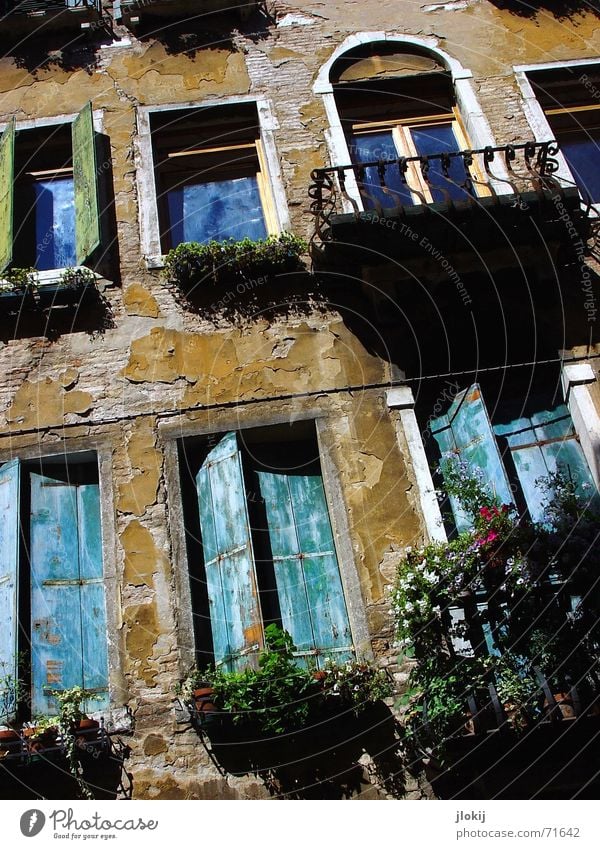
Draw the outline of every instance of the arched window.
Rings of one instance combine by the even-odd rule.
[[[364,209],[460,200],[488,193],[477,158],[470,165],[458,152],[495,144],[490,129],[478,105],[470,80],[471,74],[456,61],[435,47],[432,39],[370,38],[365,35],[352,37],[334,55],[322,70],[314,90],[323,95],[331,126],[329,141],[333,165],[354,165],[356,184],[348,186],[350,193],[359,196]]]

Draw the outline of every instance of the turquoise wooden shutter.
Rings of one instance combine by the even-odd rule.
[[[256,651],[263,643],[263,631],[240,454],[238,449],[236,433],[226,434],[209,453],[196,476],[196,483],[215,661],[230,669],[240,669],[248,665],[247,656]]]
[[[106,647],[106,619],[101,555],[99,503],[94,485],[79,487],[31,473],[31,531],[30,550],[31,572],[31,618],[32,714],[52,714],[57,710],[50,692],[79,686],[92,689],[95,695],[86,706],[86,710],[95,710],[108,704],[108,677]]]
[[[0,274],[11,264],[13,255],[14,189],[14,157],[15,135],[15,122],[13,118],[0,137]]]
[[[260,491],[264,501],[283,627],[291,634],[300,655],[316,655],[319,663],[325,656],[333,656],[339,661],[352,657],[353,651],[352,638],[321,476],[258,471]]]
[[[430,422],[431,431],[439,446],[443,457],[455,458],[466,463],[469,468],[482,470],[484,481],[500,503],[513,504],[513,499],[509,484],[479,385],[474,384],[457,394],[446,414]],[[450,496],[450,503],[458,531],[468,529],[472,523],[470,517],[466,514],[455,496]]]
[[[495,433],[506,438],[530,515],[534,521],[542,521],[544,517],[544,507],[547,497],[535,481],[559,470],[577,482],[579,494],[587,501],[597,492],[585,458],[576,436],[569,410],[565,405],[560,405],[553,410],[539,412],[529,417],[518,418],[510,423],[494,426]]]
[[[7,708],[10,719],[14,714],[12,701],[9,694],[3,695],[2,679],[10,677],[15,681],[18,677],[17,660],[18,602],[19,517],[19,483],[20,469],[18,460],[14,460],[3,465],[0,469],[0,609],[2,617],[2,625],[0,629],[0,704]]]
[[[76,260],[78,265],[84,264],[99,245],[101,240],[100,231],[99,197],[98,186],[99,173],[97,164],[95,134],[93,124],[92,105],[90,101],[82,110],[72,124],[72,140],[75,208],[76,240]]]

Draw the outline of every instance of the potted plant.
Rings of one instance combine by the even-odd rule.
[[[301,266],[301,255],[307,251],[307,244],[301,239],[288,233],[257,240],[245,239],[238,241],[231,239],[221,242],[213,241],[206,243],[182,243],[167,253],[164,273],[167,280],[179,287],[180,291],[189,296],[195,290],[218,284],[239,284],[238,293],[246,292],[247,284],[280,274],[298,270]]]
[[[5,312],[16,312],[33,305],[33,296],[37,287],[37,271],[33,268],[13,268],[2,272],[0,283],[0,305]]]

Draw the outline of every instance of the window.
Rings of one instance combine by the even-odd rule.
[[[579,66],[575,68],[532,71],[526,73],[539,104],[566,160],[574,180],[579,188],[583,198],[592,202],[600,202],[600,102],[597,97],[600,86],[600,66]]]
[[[260,132],[256,103],[238,103],[233,106],[225,106],[153,112],[150,117],[161,247],[163,253],[183,242],[234,239],[259,239],[279,230]]]
[[[85,708],[90,712],[108,706],[108,670],[98,471],[94,456],[81,455],[78,459],[48,458],[35,462],[13,460],[0,466],[0,608],[3,612],[3,626],[0,632],[0,677],[11,675],[27,681],[30,687],[30,715],[53,714],[58,710],[51,692],[80,686],[92,693]]]
[[[514,504],[522,511],[527,511],[533,521],[542,521],[545,497],[538,484],[539,479],[559,471],[577,483],[578,492],[587,501],[597,497],[595,486],[577,437],[568,408],[549,397],[547,392],[520,396],[520,401],[501,401],[493,405],[494,414],[491,420],[481,387],[476,383],[456,394],[444,415],[429,419],[429,428],[442,456],[462,460],[470,468],[480,470],[486,483],[501,503]],[[464,513],[456,496],[449,496],[449,502],[455,526],[459,531],[470,527],[470,518]]]
[[[0,273],[11,265],[22,267],[34,267],[40,271],[65,268],[85,264],[100,244],[100,225],[98,195],[99,170],[96,161],[96,145],[91,104],[88,104],[71,124],[57,124],[35,129],[20,129],[12,121],[4,131],[0,140]]]
[[[240,668],[252,661],[263,642],[264,625],[276,621],[291,634],[297,649],[299,663],[313,662],[319,666],[328,655],[340,660],[353,656],[352,638],[331,525],[326,501],[314,432],[300,424],[284,428],[275,427],[225,434],[206,441],[186,440],[180,445],[191,586],[197,645],[204,664],[210,655],[205,646],[212,640],[214,662],[232,669]]]
[[[377,164],[361,169],[366,162],[390,163],[402,157],[423,157],[442,154],[452,154],[470,148],[455,103],[451,76],[436,59],[409,50],[408,45],[402,53],[398,45],[383,46],[371,44],[350,52],[340,59],[332,72],[336,105],[345,134],[352,162],[357,168],[357,177],[365,208],[372,208],[378,204],[385,207],[466,199],[466,192],[472,190],[472,182],[481,178],[475,163],[468,171],[461,157],[436,158],[428,161],[426,166],[410,161],[404,172],[396,165],[389,165],[384,172],[385,187],[381,185],[381,174]]]

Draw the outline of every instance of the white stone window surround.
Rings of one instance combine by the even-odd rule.
[[[527,76],[529,72],[559,69],[581,68],[592,65],[600,65],[600,58],[590,58],[573,60],[513,66],[516,80],[522,99],[522,108],[536,141],[540,142],[554,140],[554,135],[543,109],[538,101],[533,88]],[[555,176],[571,185],[575,185],[575,181],[563,153],[559,152],[556,157],[559,166]],[[596,203],[591,206],[600,217],[600,203]]]
[[[589,386],[596,383],[597,377],[591,365],[585,362],[571,363],[567,360],[562,367],[561,379],[566,403],[569,409],[580,444],[596,486],[600,493],[600,416],[591,396]]]
[[[17,131],[34,129],[71,123],[78,117],[78,113],[70,113],[62,115],[23,120],[17,120],[15,126]],[[35,272],[35,284],[40,288],[55,286],[67,270],[66,267]],[[104,115],[103,110],[93,110],[93,120],[94,130],[98,133],[102,133],[104,128]],[[7,123],[0,123],[0,135],[8,125]],[[85,268],[82,266],[76,266],[74,270]],[[96,278],[100,280],[100,275],[94,272]],[[0,283],[7,282],[0,278]]]
[[[240,103],[256,103],[259,122],[259,134],[267,164],[267,175],[272,193],[279,232],[290,229],[289,212],[273,133],[279,126],[269,100],[252,95],[240,95],[225,98],[137,107],[137,140],[134,146],[134,155],[139,211],[140,242],[142,255],[148,268],[163,268],[164,260],[161,249],[157,197],[155,180],[150,118],[153,113],[224,106]]]
[[[401,447],[404,438],[408,449],[428,542],[447,542],[447,537],[436,493],[422,439],[421,433],[415,413],[415,401],[412,389],[408,386],[399,386],[387,390],[386,401],[389,409],[398,413],[394,418],[397,431],[397,438]]]
[[[332,167],[351,164],[351,158],[335,101],[334,87],[330,79],[331,68],[342,55],[361,45],[379,42],[385,42],[419,48],[441,62],[451,74],[458,108],[465,125],[471,146],[475,149],[496,145],[490,126],[481,108],[472,83],[472,72],[449,54],[438,47],[439,39],[432,37],[419,38],[407,34],[387,33],[382,31],[357,33],[346,38],[322,67],[313,86],[313,93],[322,96],[330,128],[325,133]],[[491,166],[499,181],[491,180],[494,190],[499,194],[512,194],[511,186],[501,181],[508,179],[508,174],[503,164],[498,158]],[[346,188],[348,193],[357,203],[361,211],[363,206],[353,173],[347,172],[346,177]],[[353,212],[352,204],[344,199],[343,212]]]

